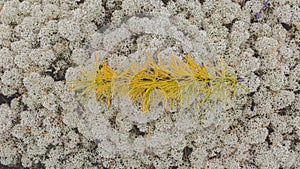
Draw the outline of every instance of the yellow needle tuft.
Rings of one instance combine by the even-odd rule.
[[[148,59],[141,69],[138,69],[139,65],[134,63],[128,68],[125,70],[116,72],[105,62],[99,65],[97,53],[96,55],[96,62],[91,70],[80,70],[83,80],[68,81],[75,86],[70,89],[73,90],[81,90],[79,97],[85,96],[86,100],[94,91],[98,100],[105,98],[107,106],[110,106],[112,97],[115,99],[118,97],[126,96],[128,94],[133,103],[141,102],[143,112],[148,112],[152,104],[155,108],[156,103],[164,103],[166,109],[173,106],[177,103],[181,107],[183,100],[187,101],[189,106],[191,96],[195,97],[199,104],[201,105],[209,99],[213,99],[216,103],[217,100],[225,100],[229,97],[236,97],[237,85],[246,90],[247,90],[240,82],[239,78],[229,71],[227,66],[221,58],[218,66],[210,64],[204,65],[206,64],[200,65],[194,61],[190,54],[184,56],[182,60],[172,54],[170,58],[166,59],[159,58],[157,62],[153,59],[150,53],[148,53]]]
[[[153,95],[154,90],[158,89],[163,95],[165,100],[164,102],[166,103],[165,107],[167,108],[167,101],[170,100],[171,102],[171,107],[175,99],[176,100],[181,100],[181,94],[179,88],[179,86],[177,80],[173,77],[172,77],[170,72],[162,66],[160,66],[156,63],[155,62],[149,53],[148,54],[149,58],[146,64],[144,65],[143,69],[139,72],[131,79],[130,86],[129,94],[132,101],[136,103],[139,98],[142,100],[142,111],[146,112],[149,110],[149,106],[151,101],[151,99],[159,99]]]
[[[80,70],[81,74],[85,80],[80,80],[70,81],[68,82],[76,86],[71,88],[72,91],[77,90],[82,90],[82,91],[79,96],[79,97],[86,96],[86,98],[94,91],[96,94],[97,100],[99,100],[105,97],[106,98],[106,102],[108,106],[111,104],[112,88],[113,84],[114,70],[108,66],[109,65],[105,62],[99,65],[98,58],[98,54],[96,54],[96,62],[94,66],[93,64],[93,69],[89,70]]]

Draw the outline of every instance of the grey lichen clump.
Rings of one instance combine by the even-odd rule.
[[[97,168],[300,168],[300,97],[299,90],[300,68],[299,64],[300,22],[299,2],[291,0],[263,1],[259,0],[240,1],[220,0],[191,1],[151,0],[140,1],[130,0],[59,0],[25,0],[0,1],[0,168]],[[95,61],[95,56],[99,57],[100,61],[105,61],[117,71],[126,69],[132,62],[143,63],[147,60],[146,52],[168,59],[171,52],[179,56],[190,52],[197,63],[212,63],[222,57],[243,84],[247,87],[248,91],[238,89],[236,98],[216,104],[209,102],[199,107],[193,97],[189,104],[171,108],[166,112],[160,105],[146,113],[142,113],[139,103],[132,105],[128,97],[113,99],[110,106],[106,106],[103,100],[95,100],[93,94],[86,99],[78,98],[78,91],[72,91],[65,81],[80,80],[80,70],[89,68]]]

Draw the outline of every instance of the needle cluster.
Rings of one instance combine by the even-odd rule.
[[[72,81],[71,83],[75,85],[71,90],[81,90],[81,94],[78,96],[88,96],[94,91],[98,100],[105,98],[108,107],[111,103],[111,99],[119,97],[125,97],[129,96],[133,104],[140,104],[143,112],[147,112],[155,103],[163,103],[166,110],[168,110],[168,107],[173,107],[175,104],[180,106],[184,100],[189,103],[192,95],[201,105],[210,99],[216,101],[234,97],[236,97],[237,85],[246,90],[246,88],[240,83],[242,79],[237,77],[231,72],[230,72],[226,64],[224,64],[221,58],[217,66],[210,63],[206,64],[199,64],[195,62],[190,54],[185,55],[182,60],[172,54],[171,53],[168,59],[160,59],[156,62],[148,52],[148,61],[141,66],[134,62],[128,69],[124,70],[120,74],[115,72],[105,61],[99,65],[97,58],[93,70],[80,70],[84,80]]]

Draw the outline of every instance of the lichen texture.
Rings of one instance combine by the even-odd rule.
[[[143,168],[147,169],[184,168],[253,168],[257,169],[284,168],[300,168],[300,64],[300,13],[299,0],[126,0],[0,0],[0,169],[52,169]]]

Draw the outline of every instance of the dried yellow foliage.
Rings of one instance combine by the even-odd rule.
[[[212,77],[210,82],[210,86],[208,86],[206,90],[207,95],[204,101],[213,95],[215,95],[213,97],[216,102],[219,98],[219,100],[223,100],[228,101],[227,99],[232,97],[235,98],[236,96],[237,88],[238,86],[242,88],[243,90],[248,91],[248,89],[240,83],[238,77],[232,72],[230,72],[228,67],[226,63],[225,64],[222,58],[220,58],[219,62],[219,66],[217,67],[211,65],[215,73],[216,74]]]
[[[200,105],[201,105],[205,102],[210,98],[216,102],[218,100],[227,100],[228,97],[236,96],[237,85],[246,90],[246,88],[239,82],[237,77],[233,73],[229,72],[227,65],[220,58],[220,65],[217,67],[212,65],[212,64],[200,66],[199,64],[194,61],[190,54],[184,56],[183,61],[171,54],[172,61],[169,64],[172,74],[174,74],[176,78],[179,82],[180,88],[183,94],[183,98],[189,102],[190,98],[192,94],[196,96],[196,98]],[[202,95],[204,95],[204,99],[200,99]]]
[[[139,64],[134,63],[127,69],[117,73],[105,62],[99,65],[98,58],[96,54],[96,62],[93,66],[93,70],[80,70],[82,76],[84,80],[71,81],[70,83],[76,86],[71,89],[74,90],[82,90],[79,96],[84,96],[88,97],[94,91],[98,100],[105,98],[108,106],[111,104],[111,99],[124,96],[129,96],[132,102],[135,103],[140,102],[142,106],[142,112],[148,112],[151,106],[161,102],[164,103],[166,110],[170,107],[174,106],[176,102],[180,106],[185,99],[189,104],[191,96],[193,95],[200,105],[211,99],[215,101],[220,100],[225,100],[236,96],[237,88],[239,86],[245,90],[247,90],[240,82],[238,78],[231,72],[221,58],[218,66],[210,64],[204,65],[206,64],[200,65],[194,61],[190,54],[184,56],[182,60],[170,53],[170,58],[166,59],[159,58],[157,62],[153,59],[150,53],[148,53],[148,59],[144,65],[139,69]]]
[[[114,74],[114,70],[108,66],[109,65],[105,62],[99,65],[98,56],[96,53],[96,62],[93,66],[93,70],[80,70],[81,74],[81,76],[86,80],[80,80],[70,81],[68,82],[76,86],[71,88],[72,91],[77,90],[82,90],[82,91],[79,96],[79,97],[86,96],[86,98],[93,92],[97,93],[96,94],[97,100],[99,100],[105,97],[108,107],[111,103],[112,90]]]
[[[158,97],[155,97],[154,92],[157,88],[163,95],[165,100],[165,107],[168,108],[168,101],[170,101],[172,106],[175,100],[181,101],[181,94],[177,80],[171,76],[171,72],[164,67],[157,64],[153,59],[149,53],[148,54],[149,59],[145,64],[142,70],[135,75],[133,77],[130,82],[130,87],[129,94],[131,99],[134,103],[138,101],[138,99],[142,99],[142,112],[148,112],[151,99],[158,99]]]

